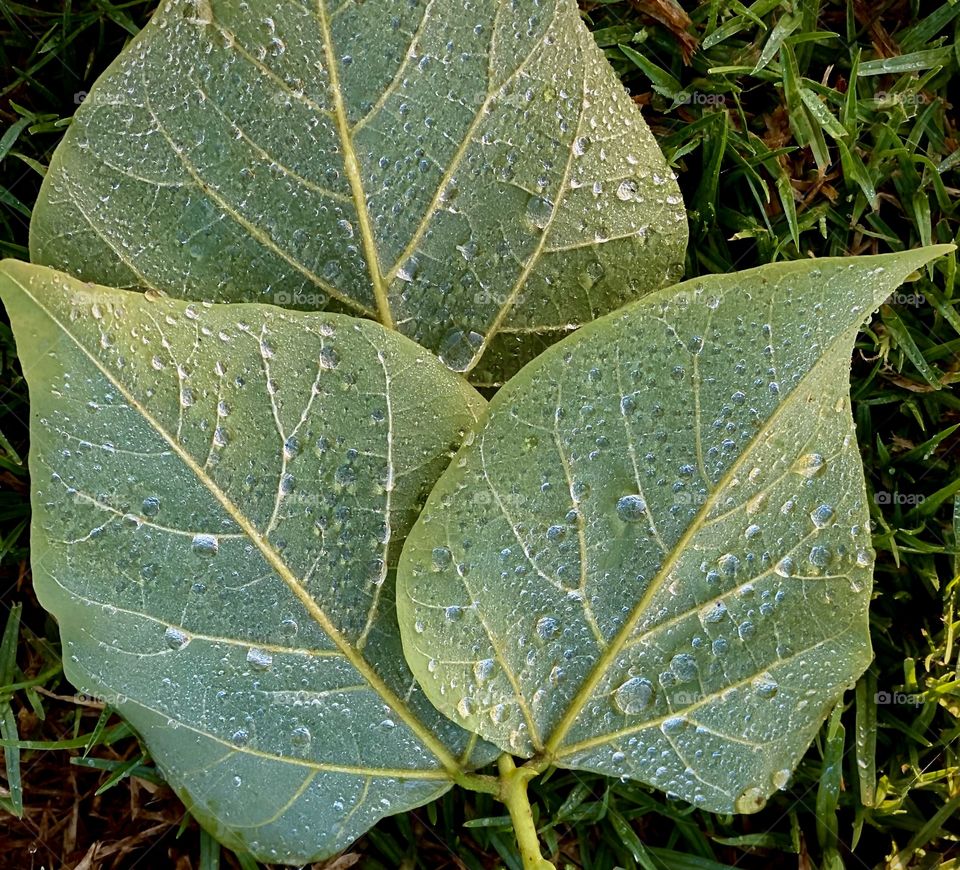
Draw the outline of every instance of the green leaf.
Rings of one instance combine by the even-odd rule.
[[[407,339],[372,322],[335,314],[291,312],[265,305],[203,305],[89,285],[48,269],[7,260],[0,270],[0,292],[11,318],[31,396],[32,562],[37,597],[60,622],[66,675],[80,690],[112,705],[139,731],[160,768],[194,814],[222,841],[269,861],[303,863],[341,849],[382,816],[409,809],[441,795],[461,773],[476,740],[438,714],[419,691],[403,659],[393,602],[396,556],[420,504],[484,403],[472,388]],[[482,747],[474,760],[490,761],[492,747]]]
[[[686,240],[685,216],[677,184],[644,121],[580,19],[575,0],[483,4],[469,9],[449,1],[370,0],[354,3],[213,0],[165,1],[144,31],[94,85],[52,160],[31,227],[32,259],[110,286],[161,289],[173,297],[220,302],[263,301],[301,309],[330,309],[377,319],[411,337],[478,382],[497,382],[571,329],[679,277]]]
[[[398,574],[398,610],[405,654],[427,695],[444,713],[538,769],[550,764],[642,780],[709,810],[751,812],[784,785],[833,703],[871,661],[867,616],[873,560],[864,478],[849,407],[849,362],[859,325],[907,275],[951,247],[943,246],[891,255],[780,263],[737,274],[703,277],[649,296],[578,331],[529,365],[493,398],[484,424],[441,477],[405,545]]]

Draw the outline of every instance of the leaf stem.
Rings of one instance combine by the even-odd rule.
[[[500,790],[499,799],[506,805],[512,821],[522,860],[524,870],[555,870],[554,864],[542,857],[537,831],[533,819],[532,810],[527,793],[527,786],[531,778],[536,775],[535,771],[525,767],[517,768],[512,757],[505,752],[497,759],[500,773]]]

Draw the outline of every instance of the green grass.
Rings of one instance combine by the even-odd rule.
[[[724,817],[700,813],[637,784],[560,771],[533,785],[542,837],[561,867],[608,868],[924,868],[960,866],[960,787],[956,616],[960,417],[960,324],[953,258],[945,270],[921,275],[892,298],[861,336],[853,368],[854,410],[870,488],[878,562],[872,620],[876,662],[826,725],[786,790],[755,817]],[[958,239],[959,114],[949,100],[960,63],[960,3],[856,2],[683,2],[692,21],[682,39],[665,22],[683,27],[683,14],[667,0],[584,3],[586,18],[677,170],[691,219],[687,276],[738,269],[778,259],[888,251]],[[255,867],[250,859],[222,851],[189,821],[127,726],[96,703],[76,695],[62,677],[55,627],[32,598],[28,568],[27,404],[9,328],[0,322],[0,622],[0,724],[6,772],[0,772],[1,849],[8,866],[75,866],[99,840],[103,866]],[[25,258],[28,218],[44,167],[80,96],[145,19],[152,3],[93,0],[50,2],[45,10],[0,0],[0,253]],[[360,866],[373,868],[520,867],[503,807],[486,796],[453,792],[418,812],[384,821],[352,850]]]

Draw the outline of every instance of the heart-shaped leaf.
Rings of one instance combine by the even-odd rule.
[[[403,660],[394,607],[394,568],[400,545],[426,494],[484,403],[470,387],[411,341],[370,321],[334,314],[290,312],[263,305],[207,306],[84,284],[46,268],[7,261],[0,270],[0,293],[11,317],[31,394],[32,560],[37,597],[60,621],[66,676],[82,691],[102,698],[136,726],[162,770],[195,814],[224,841],[267,860],[301,863],[339,850],[382,816],[411,808],[441,794],[461,772],[465,756],[489,762],[492,747],[475,752],[472,737],[442,717],[421,694]]]
[[[263,301],[301,309],[328,309],[378,318],[439,354],[446,364],[480,382],[496,382],[567,331],[677,277],[686,242],[685,215],[676,183],[644,121],[581,22],[575,0],[471,0],[371,0],[339,3],[266,0],[165,0],[148,26],[92,88],[52,161],[30,229],[33,260],[111,286],[160,289],[179,298],[215,301]]]
[[[512,753],[561,766],[639,779],[710,810],[751,812],[784,785],[828,710],[871,660],[867,615],[873,560],[863,473],[850,411],[849,368],[856,333],[865,316],[911,272],[948,248],[930,248],[894,255],[787,263],[691,281],[653,295],[584,328],[532,362],[493,398],[486,423],[441,477],[405,545],[399,570],[398,608],[405,653],[426,693],[443,712]]]

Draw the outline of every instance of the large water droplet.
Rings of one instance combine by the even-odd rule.
[[[312,737],[311,733],[307,727],[303,726],[297,726],[291,733],[291,741],[294,745],[302,748],[307,746],[310,744]]]
[[[201,533],[195,535],[192,540],[191,548],[194,553],[200,556],[207,557],[215,556],[218,552],[219,548],[219,540],[215,535]]]
[[[172,649],[179,650],[186,646],[189,640],[187,634],[178,628],[172,626],[167,628],[164,635],[164,639],[168,647]]]
[[[777,694],[779,687],[777,681],[768,673],[764,673],[753,679],[752,686],[755,692],[761,697],[767,699],[773,698]]]
[[[626,179],[619,184],[616,193],[617,198],[622,201],[629,201],[635,198],[638,191],[638,187],[637,182],[631,179]]]
[[[791,777],[791,771],[788,769],[782,769],[772,773],[772,783],[776,789],[780,790],[785,789],[789,782]]]
[[[437,547],[432,550],[431,557],[431,567],[433,571],[438,572],[442,571],[448,567],[452,561],[452,553],[447,547]]]
[[[270,652],[254,647],[249,649],[246,656],[246,660],[255,670],[266,670],[270,668],[274,659]]]
[[[613,704],[623,713],[629,715],[639,714],[649,706],[652,700],[654,688],[649,680],[639,677],[631,677],[618,687],[613,694]]]
[[[697,665],[695,657],[688,653],[682,653],[674,656],[671,660],[670,665],[670,669],[677,678],[683,682],[687,682],[696,678],[697,674]]]
[[[824,472],[826,468],[826,461],[822,455],[817,453],[810,453],[800,456],[791,469],[797,474],[808,479],[818,476]]]
[[[551,616],[543,616],[537,621],[535,629],[538,636],[545,641],[556,637],[560,629],[560,625],[557,619]]]
[[[776,574],[782,577],[791,577],[795,572],[795,562],[790,556],[786,556],[779,560],[774,569]]]
[[[810,517],[816,528],[821,529],[826,527],[834,515],[834,509],[829,505],[825,504],[821,504],[811,512]]]
[[[547,199],[537,196],[531,196],[527,204],[525,215],[527,221],[532,228],[539,230],[544,229],[550,221],[553,210],[553,204]]]
[[[644,499],[638,495],[628,495],[620,498],[617,503],[616,510],[619,518],[626,522],[635,522],[643,519],[647,512],[647,505]]]
[[[757,812],[765,806],[766,798],[763,790],[757,787],[750,787],[743,791],[736,799],[734,806],[736,812],[746,814]]]
[[[474,678],[478,684],[482,684],[488,681],[492,675],[494,668],[494,659],[484,659],[476,662],[473,667]]]

